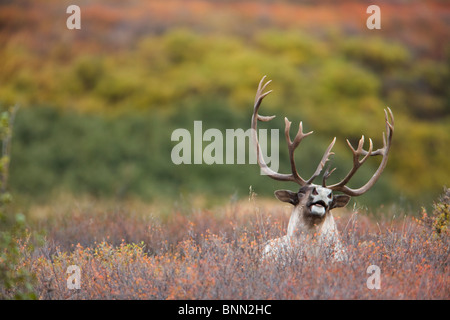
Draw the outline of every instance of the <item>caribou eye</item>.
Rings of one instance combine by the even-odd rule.
[[[313,188],[312,194],[314,195],[318,195],[318,193],[316,189],[317,188]]]

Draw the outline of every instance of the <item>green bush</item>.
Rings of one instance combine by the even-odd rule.
[[[422,220],[425,225],[436,238],[449,234],[450,230],[449,228],[450,222],[450,189],[446,187],[444,189],[444,193],[439,197],[438,201],[434,201],[432,215],[428,216],[425,209],[423,209],[422,216]]]
[[[37,299],[33,286],[35,278],[31,272],[22,265],[23,253],[27,251],[31,250],[29,234],[25,227],[25,216],[22,214],[12,214],[8,212],[7,207],[11,200],[11,196],[7,190],[7,185],[9,169],[10,145],[12,134],[12,127],[17,107],[8,112],[3,112],[0,121],[0,132],[2,143],[2,154],[0,160],[0,219],[1,223],[0,236],[0,299]]]

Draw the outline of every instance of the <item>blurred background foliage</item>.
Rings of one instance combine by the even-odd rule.
[[[304,141],[298,151],[297,160],[304,176],[311,175],[331,139],[337,137],[333,165],[338,168],[333,176],[335,180],[343,177],[352,165],[351,153],[345,142],[346,137],[355,144],[362,134],[373,139],[376,148],[381,147],[384,128],[384,109],[387,105],[394,111],[396,122],[394,141],[387,169],[371,192],[359,200],[362,204],[400,203],[415,206],[429,204],[450,180],[449,148],[450,144],[450,26],[450,7],[446,1],[381,1],[382,30],[366,29],[368,1],[209,1],[205,0],[133,1],[20,1],[0,1],[0,103],[4,108],[17,103],[22,105],[16,119],[12,156],[10,185],[14,194],[37,201],[46,201],[60,191],[114,198],[139,197],[146,200],[173,199],[198,193],[212,200],[246,197],[250,186],[257,194],[270,196],[276,188],[296,188],[260,176],[258,165],[173,165],[169,154],[176,143],[171,141],[171,132],[177,128],[186,128],[193,134],[193,120],[203,120],[203,131],[209,128],[226,129],[249,128],[255,91],[260,78],[266,74],[274,81],[269,87],[275,91],[263,103],[261,114],[277,114],[276,119],[259,127],[280,129],[280,172],[290,171],[283,131],[285,115],[296,125],[302,119],[306,131],[314,130],[314,135]],[[81,7],[81,30],[67,30],[65,10],[72,3]],[[370,159],[350,184],[354,187],[366,182],[376,169],[380,159]]]

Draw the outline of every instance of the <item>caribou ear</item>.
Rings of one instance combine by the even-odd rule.
[[[283,202],[287,202],[290,203],[295,206],[296,205],[299,203],[299,194],[295,192],[293,192],[289,190],[278,190],[274,192],[274,193],[277,198],[278,199]]]
[[[347,195],[336,195],[333,197],[333,201],[330,208],[331,209],[339,207],[345,207],[348,203],[350,201],[351,197]]]

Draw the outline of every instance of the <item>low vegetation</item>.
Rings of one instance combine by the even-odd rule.
[[[111,209],[88,202],[75,206],[57,209],[52,206],[53,215],[38,218],[46,208],[34,208],[34,222],[47,232],[45,244],[34,251],[27,250],[27,241],[21,242],[22,264],[37,276],[36,295],[41,299],[448,299],[450,287],[448,258],[450,245],[447,190],[442,202],[436,202],[434,212],[424,212],[420,218],[393,216],[393,212],[386,209],[384,217],[375,219],[356,209],[338,212],[337,219],[343,242],[348,247],[349,259],[345,262],[333,262],[326,257],[308,258],[292,257],[285,263],[261,260],[261,247],[265,241],[285,233],[289,210],[278,203],[241,202],[233,203],[210,210],[185,210],[173,209],[168,216],[161,216],[155,208],[142,206],[136,211],[115,206]],[[81,273],[81,289],[71,290],[67,288],[67,268],[71,265],[79,266]],[[366,271],[371,264],[380,267],[380,289],[367,289],[367,279],[372,275]]]

